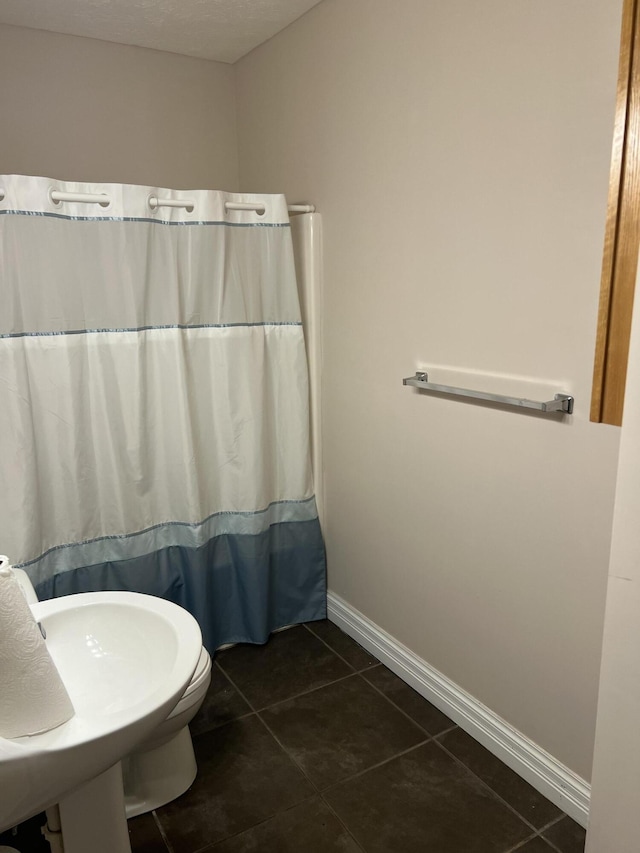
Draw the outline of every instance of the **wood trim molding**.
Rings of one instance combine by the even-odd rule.
[[[624,0],[616,109],[603,259],[590,418],[593,421],[621,426],[622,422],[632,311],[637,270],[640,229],[640,0]]]

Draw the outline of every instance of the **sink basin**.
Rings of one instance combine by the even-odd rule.
[[[58,802],[68,794],[114,765],[152,732],[177,704],[195,670],[203,646],[198,623],[185,609],[159,598],[130,592],[97,592],[72,595],[30,605],[33,613],[46,632],[47,645],[75,708],[75,716],[59,727],[35,736],[0,740],[0,832],[5,830]]]

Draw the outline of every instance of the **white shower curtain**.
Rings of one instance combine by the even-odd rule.
[[[263,642],[275,627],[325,616],[325,563],[309,461],[308,378],[286,203],[282,196],[254,196],[109,184],[80,184],[23,176],[0,176],[0,259],[2,266],[0,332],[0,550],[28,572],[42,597],[99,589],[128,589],[161,595],[187,607],[199,619],[208,648],[236,641]],[[53,200],[52,192],[91,194],[103,198],[102,204]],[[261,202],[265,213],[224,210],[226,201]],[[165,200],[190,207],[163,206]]]

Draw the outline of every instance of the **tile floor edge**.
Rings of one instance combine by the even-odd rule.
[[[590,793],[588,783],[530,740],[507,724],[501,718],[374,623],[334,593],[328,592],[328,618],[377,658],[421,695],[433,704],[537,790],[582,826],[587,827]]]

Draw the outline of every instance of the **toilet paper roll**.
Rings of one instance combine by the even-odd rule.
[[[0,737],[14,738],[41,733],[57,727],[70,719],[75,714],[73,706],[44,640],[7,557],[0,556]]]

